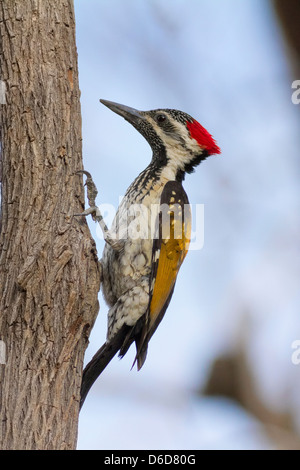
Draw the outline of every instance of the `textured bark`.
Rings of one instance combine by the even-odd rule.
[[[0,243],[0,338],[6,346],[6,365],[0,365],[0,449],[73,449],[76,445],[79,397],[83,359],[89,333],[98,311],[97,295],[100,279],[95,246],[85,220],[74,218],[73,214],[83,211],[84,199],[82,180],[75,172],[82,168],[81,141],[81,124],[73,0],[1,0],[0,7],[0,80],[4,81],[6,90],[6,104],[0,104],[0,136],[2,151],[2,205]]]

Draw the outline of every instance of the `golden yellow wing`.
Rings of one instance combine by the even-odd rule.
[[[138,369],[141,368],[145,360],[147,352],[147,346],[150,339],[164,315],[172,296],[177,276],[181,265],[187,253],[190,241],[191,231],[191,216],[189,202],[181,183],[174,181],[170,181],[165,186],[161,198],[160,210],[157,221],[157,237],[153,240],[152,261],[152,267],[150,279],[150,297],[148,309],[143,330],[137,344],[137,355]]]

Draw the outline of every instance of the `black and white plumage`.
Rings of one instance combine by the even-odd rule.
[[[190,239],[191,224],[188,198],[182,185],[186,173],[191,173],[198,164],[210,155],[221,153],[219,148],[212,137],[200,124],[187,114],[176,110],[162,109],[143,112],[112,102],[101,100],[104,105],[123,117],[135,127],[149,143],[153,152],[152,160],[145,170],[138,176],[128,188],[109,231],[105,228],[104,233],[106,242],[101,261],[102,273],[102,291],[109,308],[107,337],[106,341],[84,370],[81,392],[81,406],[91,386],[115,354],[124,355],[132,343],[136,343],[136,358],[138,369],[142,367],[146,358],[148,343],[166,311],[172,296],[178,272],[187,252]],[[96,207],[82,215],[97,211]],[[164,214],[163,206],[167,208]]]

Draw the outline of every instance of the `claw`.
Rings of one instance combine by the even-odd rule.
[[[111,236],[100,211],[95,202],[96,197],[98,192],[94,182],[91,175],[88,171],[84,170],[79,170],[74,173],[77,174],[83,174],[87,176],[87,179],[85,184],[87,187],[87,195],[89,207],[81,213],[72,215],[77,216],[82,216],[87,217],[85,216],[91,215],[93,220],[99,224],[102,230],[104,237],[105,241],[112,246],[112,248],[118,251],[122,249],[124,245],[123,241],[113,239]]]
[[[91,175],[88,171],[84,170],[79,170],[74,173],[76,174],[83,174],[87,176],[87,178],[85,184],[87,187],[87,196],[89,204],[90,207],[94,207],[96,205],[95,202],[96,197],[98,193],[96,186],[93,180]]]
[[[84,170],[79,170],[75,172],[75,174],[79,174],[81,173],[85,174],[88,178],[92,179],[92,177],[90,173],[88,171]]]
[[[99,216],[100,214],[100,213],[99,209],[95,206],[94,207],[90,207],[81,213],[77,214],[72,214],[75,216],[85,216],[92,215]]]
[[[87,187],[87,195],[89,206],[89,208],[79,214],[74,214],[74,216],[83,216],[92,215],[92,217],[94,221],[98,221],[97,218],[100,218],[101,215],[99,210],[96,206],[95,200],[98,192],[94,182],[91,175],[88,171],[84,170],[79,170],[74,173],[77,174],[84,174],[87,178],[85,184]]]

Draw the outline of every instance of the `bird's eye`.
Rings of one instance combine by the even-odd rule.
[[[156,119],[158,123],[162,123],[166,121],[167,118],[166,117],[164,114],[158,114],[156,117]]]

